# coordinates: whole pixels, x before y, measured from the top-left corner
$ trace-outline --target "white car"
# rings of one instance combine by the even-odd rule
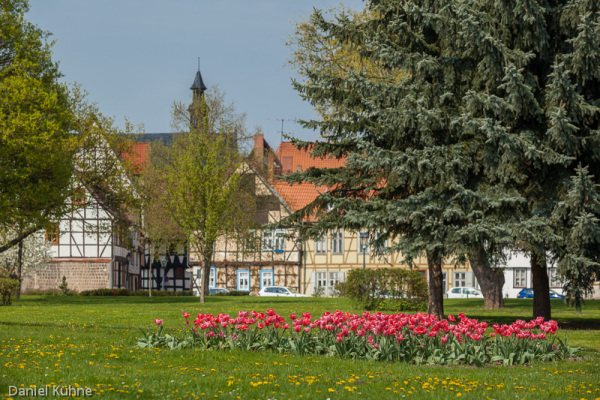
[[[270,287],[265,287],[258,292],[257,296],[272,297],[310,297],[309,295],[303,294],[298,293],[297,289],[288,287],[278,286],[268,286]]]
[[[457,287],[450,289],[447,293],[447,298],[483,298],[483,295],[481,291],[475,288],[469,287]]]

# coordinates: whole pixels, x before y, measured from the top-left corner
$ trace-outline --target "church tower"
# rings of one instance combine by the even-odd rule
[[[190,119],[192,126],[198,129],[202,111],[203,107],[206,107],[206,104],[203,104],[204,97],[204,93],[207,88],[204,83],[202,77],[201,73],[199,67],[192,85],[190,89],[193,93],[193,98],[192,102],[189,107]]]
[[[200,131],[204,129],[204,134],[210,135],[217,134],[226,135],[226,142],[228,146],[232,151],[237,152],[238,148],[237,141],[238,133],[237,129],[232,131],[219,132],[219,126],[202,126],[205,117],[208,117],[210,111],[205,99],[204,94],[207,89],[205,85],[199,67],[190,90],[193,92],[193,99],[188,109],[190,114],[190,122],[192,128]]]

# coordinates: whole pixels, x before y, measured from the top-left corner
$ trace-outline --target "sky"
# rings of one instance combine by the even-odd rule
[[[317,140],[318,133],[304,129],[294,120],[315,118],[316,114],[292,87],[291,80],[298,75],[285,63],[292,50],[286,43],[294,31],[294,22],[309,15],[313,8],[326,9],[340,5],[337,0],[114,0],[91,1],[70,0],[30,0],[30,10],[25,19],[52,33],[54,60],[58,61],[65,82],[78,82],[89,94],[89,99],[96,103],[103,114],[114,117],[117,125],[123,129],[126,119],[135,124],[142,124],[146,133],[171,133],[170,112],[174,101],[191,102],[191,86],[200,61],[202,77],[208,87],[216,85],[225,93],[227,102],[234,102],[237,113],[246,113],[246,127],[251,132],[260,126],[269,144],[276,148],[281,140],[282,120],[284,133],[306,140]],[[345,0],[344,7],[360,9],[364,7],[362,0]]]

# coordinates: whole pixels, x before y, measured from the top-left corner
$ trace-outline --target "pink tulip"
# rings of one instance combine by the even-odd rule
[[[161,319],[155,319],[154,322],[156,325],[161,325],[163,322],[163,320]]]

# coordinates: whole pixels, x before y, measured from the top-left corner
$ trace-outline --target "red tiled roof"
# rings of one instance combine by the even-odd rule
[[[136,142],[137,143],[132,143],[130,147],[127,152],[122,155],[123,158],[126,162],[131,163],[131,167],[135,175],[141,174],[145,169],[149,163],[150,143]]]
[[[343,166],[347,162],[345,158],[338,159],[334,158],[313,158],[310,154],[310,147],[306,150],[299,150],[289,142],[282,142],[277,150],[276,155],[282,163],[283,174],[297,171],[299,166],[303,171],[311,167],[322,168],[334,168]],[[307,183],[303,183],[291,185],[282,181],[276,180],[272,183],[274,188],[286,202],[293,211],[297,211],[316,199],[319,193],[323,193],[328,189],[324,186],[317,186]]]
[[[301,166],[303,171],[311,167],[322,168],[331,168],[340,167],[344,165],[346,161],[346,158],[337,159],[335,158],[314,158],[310,155],[311,150],[310,146],[307,150],[300,150],[294,146],[291,142],[282,142],[279,146],[276,153],[277,156],[282,163],[287,163],[291,161],[291,172],[296,172],[298,166]],[[283,171],[284,174],[290,171]]]

